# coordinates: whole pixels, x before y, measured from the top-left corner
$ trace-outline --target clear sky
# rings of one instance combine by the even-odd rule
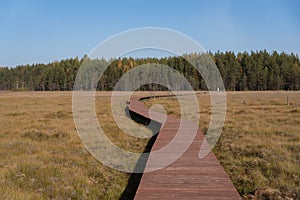
[[[213,0],[202,1],[198,0],[118,0],[96,1],[88,0],[84,1],[66,0],[7,0],[0,0],[0,66],[14,66],[22,64],[45,63],[76,56],[81,57],[91,51],[98,43],[115,34],[130,29],[144,27],[160,27],[173,29],[184,33],[195,39],[206,49],[214,52],[218,50],[223,51],[229,50],[237,52],[266,49],[270,52],[274,50],[300,54],[300,0],[221,0],[217,1]]]

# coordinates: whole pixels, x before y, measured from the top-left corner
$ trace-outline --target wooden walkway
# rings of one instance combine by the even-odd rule
[[[196,127],[197,131],[197,135],[185,153],[177,160],[166,167],[159,170],[143,174],[135,196],[135,200],[160,199],[231,199],[241,199],[237,191],[212,151],[204,158],[201,159],[198,157],[200,148],[204,140],[207,144],[205,137],[201,131]],[[151,167],[155,166],[154,160],[156,160],[157,154],[151,153],[154,151],[164,147],[173,139],[177,132],[180,123],[180,119],[170,116],[166,116],[157,112],[151,113],[151,119],[161,123],[165,116],[166,118],[165,123],[164,123],[151,150],[145,169],[145,171],[150,170]],[[147,118],[150,119],[148,108],[141,102],[139,98],[132,98],[128,107],[130,111]],[[179,146],[185,142],[185,138],[177,138],[176,140]],[[175,148],[174,151],[170,151],[169,156],[171,157],[177,153]],[[188,127],[197,126],[189,122],[185,121],[181,123],[188,123]],[[188,134],[188,128],[187,130],[183,130]]]

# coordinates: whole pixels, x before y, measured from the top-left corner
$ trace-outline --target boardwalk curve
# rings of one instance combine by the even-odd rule
[[[212,151],[203,159],[198,159],[199,151],[202,143],[207,144],[204,134],[197,127],[197,134],[191,145],[188,148],[181,157],[166,167],[159,170],[143,174],[139,185],[135,195],[135,200],[160,199],[241,199],[236,189],[216,157]],[[195,126],[191,122],[185,121],[182,122],[179,118],[171,116],[165,116],[158,112],[151,111],[151,116],[150,118],[149,109],[139,100],[151,97],[147,97],[139,98],[135,97],[130,100],[128,107],[129,111],[145,118],[153,120],[162,124],[160,131],[154,143],[145,167],[145,171],[151,171],[150,168],[156,165],[157,158],[154,157],[158,155],[151,152],[160,149],[171,142],[177,132],[180,123],[188,123],[188,127]],[[178,138],[176,142],[180,145],[185,143],[185,138]],[[176,148],[174,151],[170,151],[168,156],[172,157],[176,152]],[[188,134],[189,130],[183,130]],[[206,148],[210,148],[208,144]]]

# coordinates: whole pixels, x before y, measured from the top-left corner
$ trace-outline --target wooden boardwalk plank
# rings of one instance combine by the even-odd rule
[[[204,135],[193,123],[186,121],[182,121],[178,118],[171,116],[166,116],[163,114],[156,112],[151,112],[151,118],[150,118],[149,109],[139,100],[141,99],[136,97],[131,99],[128,107],[130,111],[144,117],[158,122],[163,123],[160,131],[150,153],[146,166],[146,170],[159,165],[159,163],[155,163],[158,157],[162,160],[169,157],[176,156],[187,143],[191,142],[190,130],[194,130],[197,129],[197,135],[192,139],[192,143],[184,153],[174,162],[162,169],[144,174],[143,175],[135,196],[135,200],[160,199],[241,199],[237,191],[212,151],[204,158],[200,159],[198,156],[201,145],[206,140]],[[177,148],[169,149],[162,155],[152,153],[162,148],[169,144],[171,142],[175,142]],[[184,123],[185,127],[182,131],[184,131],[184,135],[179,137],[175,137],[179,127],[180,123]]]

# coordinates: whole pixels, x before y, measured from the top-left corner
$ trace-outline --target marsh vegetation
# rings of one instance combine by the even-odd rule
[[[129,174],[117,171],[105,166],[89,154],[84,147],[76,131],[72,115],[72,92],[1,92],[0,101],[1,122],[0,127],[0,194],[6,199],[116,199],[121,196],[128,183]],[[227,92],[227,112],[225,124],[221,137],[213,150],[241,195],[245,198],[251,198],[255,195],[260,198],[276,195],[282,197],[299,198],[300,162],[299,152],[300,148],[300,92],[281,92],[275,91],[273,92]],[[148,140],[135,138],[124,134],[115,123],[111,111],[110,92],[96,92],[96,110],[99,121],[108,137],[117,145],[130,151],[143,152]],[[206,133],[211,113],[211,107],[208,93],[201,92],[197,95],[200,107],[200,113],[190,113],[192,115],[200,114],[200,128]],[[144,100],[147,105],[162,104],[168,114],[180,116],[180,111],[176,98],[169,97]],[[139,95],[148,96],[149,92],[140,92]],[[287,95],[289,99],[289,105],[287,105]]]

